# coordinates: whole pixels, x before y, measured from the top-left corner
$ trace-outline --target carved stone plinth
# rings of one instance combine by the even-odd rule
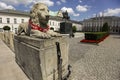
[[[72,31],[72,23],[68,22],[61,22],[60,25],[60,33],[63,34],[70,34]]]
[[[58,71],[57,56],[57,52],[55,42],[59,42],[60,44],[61,53],[62,61],[62,77],[65,77],[66,76],[68,72],[67,67],[68,69],[68,44],[66,39],[68,38],[64,37],[61,37],[49,39],[42,39],[34,38],[26,36],[15,36],[14,38],[15,54],[16,61],[25,73],[30,79],[31,80],[58,80]]]

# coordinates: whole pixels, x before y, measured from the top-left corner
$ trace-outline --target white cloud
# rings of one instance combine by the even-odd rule
[[[13,5],[17,5],[21,4],[28,5],[32,3],[36,3],[39,2],[44,3],[49,6],[53,6],[54,4],[54,2],[50,0],[1,0],[1,1],[6,3],[7,4]]]
[[[92,16],[92,17],[96,17],[96,16],[95,12]]]
[[[28,5],[32,0],[0,0],[3,2],[7,4],[14,5],[24,4]]]
[[[79,0],[80,3],[82,3],[82,0]]]
[[[71,20],[78,21],[80,21],[78,19],[74,18]]]
[[[61,0],[61,2],[65,3],[67,1],[65,0]]]
[[[76,10],[80,12],[84,12],[88,11],[89,6],[85,5],[84,6],[78,5],[77,7],[76,5]]]
[[[12,5],[8,5],[0,1],[0,9],[15,9]]]
[[[61,5],[61,2],[59,1],[55,2],[58,4],[56,5]]]
[[[75,14],[77,13],[72,14],[75,16],[80,16],[80,14],[79,13]]]
[[[73,12],[75,11],[71,8],[64,7],[60,9],[64,12],[66,11],[70,14],[74,16],[79,16],[80,14]]]
[[[99,12],[97,15],[98,16],[115,16],[120,15],[120,8],[117,8],[113,9],[108,9],[103,11],[105,12]],[[93,14],[93,16],[97,16],[95,15],[97,14]]]
[[[120,8],[116,8],[114,9],[109,9],[105,10],[104,15],[105,16],[110,16],[119,15],[120,13]]]
[[[54,4],[54,2],[50,0],[37,0],[35,1],[36,3],[39,2],[46,4],[48,6],[53,6]]]
[[[103,12],[99,12],[98,16],[103,16]]]
[[[73,9],[71,8],[64,7],[60,9],[65,12],[67,10],[68,13],[74,13]]]

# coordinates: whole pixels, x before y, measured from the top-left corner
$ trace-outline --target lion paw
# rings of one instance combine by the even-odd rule
[[[30,34],[35,37],[44,39],[48,39],[52,36],[48,34],[43,32],[37,31],[36,32],[35,29],[33,34]]]
[[[53,37],[61,37],[62,35],[51,30],[50,30],[46,33],[52,36]]]

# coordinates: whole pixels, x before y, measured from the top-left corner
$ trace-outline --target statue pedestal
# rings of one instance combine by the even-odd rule
[[[70,34],[72,31],[72,23],[68,22],[61,22],[60,25],[60,33],[63,34]]]
[[[68,38],[64,37],[61,37],[49,39],[43,39],[35,38],[27,36],[15,36],[14,39],[15,55],[16,61],[18,64],[29,78],[31,79],[29,80],[57,80],[58,78],[58,70],[57,65],[58,67],[57,60],[57,51],[55,42],[59,42],[60,44],[61,53],[62,61],[62,77],[65,77],[68,73],[68,44],[66,39]]]

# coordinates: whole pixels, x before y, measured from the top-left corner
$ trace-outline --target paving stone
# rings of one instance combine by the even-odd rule
[[[29,80],[22,70],[20,68],[15,61],[15,56],[13,52],[0,40],[0,80]]]
[[[70,50],[69,55],[70,59],[69,57],[70,64],[72,64],[72,74],[70,78],[70,80],[120,80],[120,48],[119,50],[120,46],[120,36],[118,35],[110,35],[109,37],[99,44],[99,46],[90,44],[85,45],[87,44],[78,43],[81,38],[73,38],[73,40],[70,39]]]

